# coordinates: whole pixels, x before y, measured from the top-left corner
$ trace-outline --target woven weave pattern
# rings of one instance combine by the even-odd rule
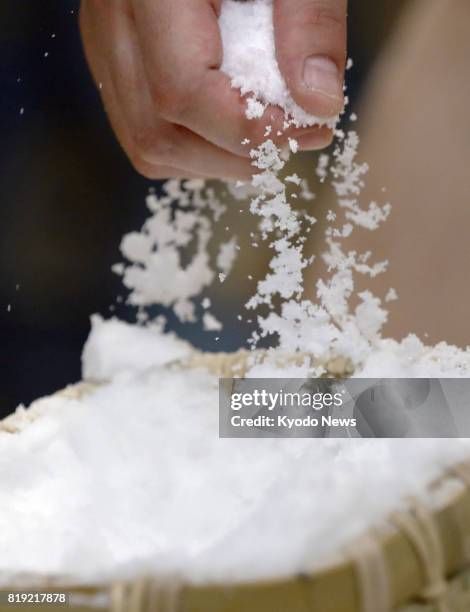
[[[448,592],[446,598],[447,605],[450,612],[470,612],[470,568],[449,582],[448,587]],[[436,605],[422,604],[413,604],[401,608],[396,612],[438,612],[438,608]]]

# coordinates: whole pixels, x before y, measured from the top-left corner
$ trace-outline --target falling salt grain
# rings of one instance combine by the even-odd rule
[[[298,141],[292,138],[289,138],[288,141],[289,147],[292,153],[294,153],[294,154],[298,152],[299,146]]]
[[[115,274],[119,275],[123,275],[125,268],[123,263],[115,263],[111,268],[111,269]]]
[[[223,327],[222,323],[218,320],[215,316],[208,312],[203,314],[203,327],[205,331],[221,331]]]
[[[292,183],[298,186],[300,186],[302,181],[295,172],[294,174],[287,176],[284,180],[286,181],[284,182]]]

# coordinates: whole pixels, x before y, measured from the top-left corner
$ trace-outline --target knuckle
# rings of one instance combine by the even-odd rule
[[[165,87],[160,84],[152,88],[151,93],[153,105],[159,115],[168,120],[177,121],[184,115],[187,107],[190,96],[186,95],[174,88],[170,87]]]
[[[143,159],[139,155],[135,155],[130,157],[132,165],[138,174],[150,180],[155,180],[161,178],[157,167],[150,164]]]
[[[150,129],[138,131],[134,137],[134,148],[138,157],[144,160],[152,160],[152,162],[168,164],[173,158],[175,148],[174,141],[164,132],[160,131],[156,132]]]
[[[335,29],[344,28],[346,15],[338,8],[334,6],[330,3],[325,1],[325,2],[306,3],[303,13],[304,21],[307,24],[317,28]]]

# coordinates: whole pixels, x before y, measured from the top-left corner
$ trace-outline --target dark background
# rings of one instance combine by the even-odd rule
[[[115,300],[124,293],[120,281],[110,270],[112,264],[120,260],[118,248],[122,234],[140,227],[146,216],[144,197],[152,184],[136,174],[115,142],[83,58],[78,28],[78,1],[52,0],[45,2],[3,0],[0,9],[0,122],[1,127],[0,176],[1,193],[0,224],[0,417],[9,413],[20,403],[27,403],[80,379],[80,354],[89,330],[89,317],[94,311],[110,317],[110,305],[121,318],[134,321],[135,313]],[[349,73],[350,94],[354,105],[370,66],[394,23],[399,9],[404,2],[364,0],[350,3],[350,53],[356,65]],[[200,335],[196,329],[186,328],[179,331],[204,348],[234,349],[241,343],[241,336],[229,328],[222,346]]]

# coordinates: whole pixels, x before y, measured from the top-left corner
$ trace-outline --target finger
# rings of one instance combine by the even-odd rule
[[[174,178],[206,178],[195,173],[175,167],[152,164],[137,155],[132,153],[131,136],[121,108],[118,101],[118,97],[109,73],[106,56],[103,52],[104,47],[96,36],[96,22],[94,18],[94,14],[90,9],[89,1],[83,0],[80,9],[80,24],[85,53],[92,75],[99,89],[107,115],[122,148],[127,151],[133,165],[140,174],[152,180]]]
[[[229,77],[217,70],[211,70],[206,73],[203,84],[194,96],[194,105],[187,109],[181,119],[184,124],[192,126],[193,130],[199,133],[205,133],[210,140],[239,154],[244,154],[248,148],[240,144],[248,138],[250,146],[247,151],[262,144],[268,136],[282,149],[291,137],[295,139],[308,134],[314,135],[322,132],[322,128],[298,128],[285,126],[285,113],[280,107],[268,106],[262,117],[255,120],[248,119],[246,115],[246,100],[240,97],[239,92],[231,87]]]
[[[347,28],[347,0],[274,0],[274,23],[277,59],[282,73],[294,99],[304,110],[321,117],[332,117],[341,112],[344,104],[343,87],[346,56]]]
[[[152,167],[160,174],[162,168],[176,168],[186,172],[187,176],[249,180],[252,175],[252,167],[249,160],[232,154],[217,147],[186,129],[169,123],[158,118],[152,105],[145,73],[140,55],[139,45],[133,27],[132,16],[126,11],[114,6],[108,12],[105,5],[101,12],[93,12],[95,33],[99,23],[106,22],[106,33],[100,28],[100,39],[101,57],[106,58],[103,63],[111,81],[110,85],[102,89],[102,94],[115,130],[123,147],[134,164],[143,175],[155,177]]]
[[[266,140],[266,129],[270,127],[270,136],[281,146],[290,137],[313,131],[291,129],[284,133],[284,113],[280,108],[269,107],[259,121],[250,121],[246,116],[246,101],[241,98],[239,92],[231,88],[229,77],[219,70],[222,59],[222,46],[216,10],[221,4],[202,0],[133,0],[132,2],[144,65],[148,80],[152,102],[159,114],[169,121],[182,125],[220,147],[238,155],[249,156],[249,149],[241,143],[247,138],[254,147]]]
[[[297,143],[299,150],[304,151],[313,151],[320,150],[328,146],[332,143],[334,135],[333,131],[325,128],[317,133],[302,136],[297,139]]]

